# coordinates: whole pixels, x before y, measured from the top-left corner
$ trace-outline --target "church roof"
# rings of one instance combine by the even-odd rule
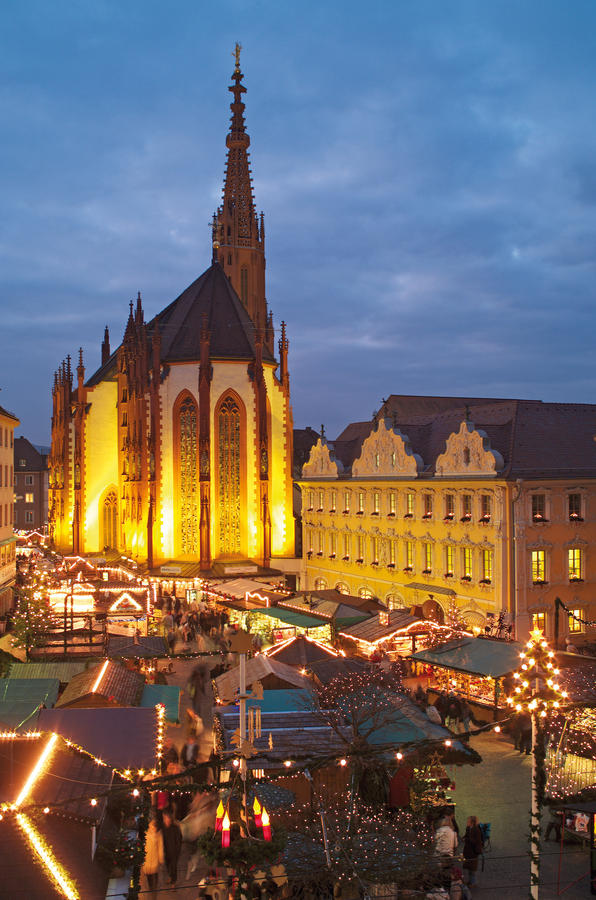
[[[255,326],[219,263],[215,262],[175,300],[161,312],[148,325],[149,335],[157,323],[161,337],[161,362],[172,362],[196,360],[200,359],[200,333],[204,320],[211,334],[210,347],[210,359],[253,359],[255,355]],[[274,358],[267,346],[263,343],[263,360],[274,363]]]

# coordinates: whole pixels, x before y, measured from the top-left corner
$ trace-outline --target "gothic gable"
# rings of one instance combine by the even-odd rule
[[[324,438],[319,438],[317,442],[311,449],[308,461],[302,466],[302,478],[337,478],[339,473],[344,470],[341,462],[335,459]]]
[[[352,471],[353,477],[416,477],[423,464],[421,458],[413,452],[408,437],[392,426],[389,420],[384,419],[379,421],[376,429],[367,437],[362,446],[360,457],[353,463]]]
[[[452,434],[447,438],[445,452],[438,456],[436,462],[436,475],[441,476],[494,476],[504,468],[504,462],[502,456],[498,451],[491,449],[489,440],[485,432],[476,428],[471,421],[463,421],[458,432]]]

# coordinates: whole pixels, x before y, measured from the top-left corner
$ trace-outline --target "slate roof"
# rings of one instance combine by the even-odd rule
[[[309,688],[309,681],[292,667],[274,658],[261,654],[246,661],[246,684],[250,686],[270,675],[296,688]],[[240,669],[237,665],[214,680],[214,688],[217,696],[223,699],[233,699],[239,691]]]
[[[251,360],[255,358],[255,327],[249,315],[218,262],[214,263],[173,301],[147,324],[147,338],[151,340],[155,327],[159,328],[161,343],[160,357],[162,362],[187,362],[200,360],[200,335],[204,317],[211,335],[210,359],[232,359]],[[87,386],[91,387],[115,374],[116,350],[103,366],[98,369],[87,381]],[[263,344],[263,361],[275,362],[270,350]]]
[[[498,451],[506,463],[501,476],[509,478],[596,477],[596,404],[546,403],[541,401],[509,399],[419,397],[392,395],[386,402],[387,415],[410,440],[413,451],[421,456],[424,464],[423,475],[433,475],[437,457],[444,452],[448,435],[458,431],[469,407],[470,418],[476,428],[486,432],[491,448]],[[334,453],[347,469],[360,455],[363,442],[375,427],[373,422],[357,422],[349,424],[333,443]]]
[[[341,676],[346,676],[353,673],[360,673],[367,669],[370,664],[366,661],[360,658],[354,657],[353,658],[338,656],[340,657],[331,657],[310,663],[308,667],[308,674],[313,676],[321,684],[326,684],[336,677]]]
[[[140,700],[145,679],[137,673],[133,672],[114,662],[109,661],[104,673],[95,691],[91,692],[99,673],[97,668],[81,673],[73,678],[68,685],[56,704],[57,708],[79,702],[81,706],[85,706],[85,700],[92,706],[101,705],[102,701],[106,703],[113,703],[119,706],[136,706]]]
[[[142,768],[150,769],[155,766],[157,715],[155,708],[105,707],[101,708],[69,708],[41,710],[38,721],[38,730],[55,732],[72,741],[111,766],[119,769]]]
[[[314,662],[336,656],[331,650],[327,651],[323,645],[310,640],[304,636],[297,636],[288,643],[284,645],[275,653],[275,647],[270,651],[274,660],[281,662],[289,666],[294,666],[304,668],[308,667]]]
[[[124,635],[120,635],[110,634],[108,638],[107,657],[132,658],[151,658],[164,657],[168,655],[168,647],[164,637],[158,635],[140,636],[138,643],[135,643],[132,638]]]

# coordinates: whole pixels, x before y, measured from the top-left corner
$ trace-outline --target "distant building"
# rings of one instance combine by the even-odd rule
[[[15,540],[13,522],[14,518],[13,455],[14,433],[15,428],[21,423],[15,415],[0,407],[0,614],[4,613],[13,606],[13,587],[16,575]]]
[[[379,597],[389,608],[416,605],[441,620],[454,600],[471,627],[485,630],[502,614],[520,639],[536,624],[552,639],[558,607],[560,636],[576,643],[595,639],[596,588],[596,405],[528,401],[392,395],[372,421],[351,423],[334,442],[319,439],[301,473],[305,589],[334,588],[353,595]],[[559,597],[569,613],[554,602]]]
[[[15,489],[14,518],[14,527],[18,530],[28,531],[46,529],[48,520],[48,472],[47,455],[39,451],[27,438],[21,436],[14,439],[14,485]]]

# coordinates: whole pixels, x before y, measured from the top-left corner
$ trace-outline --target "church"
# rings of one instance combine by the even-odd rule
[[[146,321],[141,295],[131,305],[122,341],[113,351],[107,326],[101,344],[101,367],[87,378],[81,349],[76,369],[69,355],[54,374],[49,496],[50,534],[55,548],[64,554],[122,554],[149,568],[190,562],[202,574],[229,562],[228,570],[248,565],[267,567],[294,554],[294,524],[292,504],[293,427],[288,370],[288,339],[283,321],[276,348],[272,315],[267,304],[265,286],[265,231],[263,215],[257,213],[253,195],[243,97],[245,90],[237,47],[231,87],[231,124],[226,140],[227,156],[222,203],[213,216],[212,265],[158,314]]]

